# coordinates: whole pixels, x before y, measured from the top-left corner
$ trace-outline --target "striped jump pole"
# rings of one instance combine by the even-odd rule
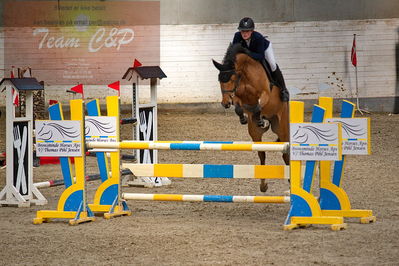
[[[192,195],[170,194],[154,194],[132,193],[122,193],[122,198],[126,200],[133,200],[156,201],[172,201],[195,202],[213,202],[236,203],[290,203],[290,196],[241,196],[219,195]]]
[[[262,151],[279,152],[288,153],[289,149],[289,142],[219,142],[197,141],[121,141],[123,142],[103,143],[86,143],[87,148],[96,149],[139,149],[162,150],[202,150],[225,151]]]
[[[52,187],[61,186],[65,184],[64,179],[56,179],[52,180],[34,183],[34,186],[37,188],[47,188]],[[93,181],[101,179],[101,175],[99,174],[91,174],[93,175],[88,175],[85,177],[86,181]],[[122,170],[121,175],[128,175],[132,174],[130,170],[126,169],[124,170]],[[74,178],[74,182],[76,182],[76,178]]]
[[[226,165],[204,164],[124,164],[124,166],[137,176],[159,177],[160,176],[174,178],[224,178],[247,179],[289,179],[290,175],[289,166],[283,165]]]

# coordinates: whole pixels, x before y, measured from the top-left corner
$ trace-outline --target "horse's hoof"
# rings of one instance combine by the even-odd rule
[[[247,118],[245,117],[241,118],[240,119],[240,123],[243,125],[247,124],[248,122]]]
[[[262,192],[266,192],[268,189],[268,184],[266,183],[264,184],[260,184],[260,191]]]

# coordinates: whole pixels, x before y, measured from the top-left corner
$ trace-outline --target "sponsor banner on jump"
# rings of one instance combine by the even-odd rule
[[[85,136],[86,142],[100,142],[104,143],[117,142],[116,120],[116,117],[100,116],[85,116]]]
[[[134,59],[138,58],[144,65],[160,65],[160,1],[7,1],[4,5],[3,13],[4,51],[4,65],[6,69],[6,73],[10,73],[11,67],[24,68],[29,66],[32,70],[32,75],[38,79],[46,81],[46,85],[69,85],[73,84],[98,85],[108,84],[112,81],[118,80],[128,67],[132,66]]]
[[[291,160],[316,161],[320,161],[329,160],[327,161],[341,160],[341,131],[340,124],[336,123],[292,123],[290,126],[290,152]]]
[[[85,137],[86,143],[91,142],[104,143],[108,143],[117,142],[117,135],[119,134],[116,129],[116,125],[117,121],[116,117],[102,116],[85,116]],[[108,152],[117,151],[114,149],[95,149],[95,151],[100,152]]]
[[[371,154],[370,128],[370,118],[332,118],[330,119],[326,119],[326,122],[338,122],[341,124],[342,132],[342,155],[367,155]]]
[[[83,150],[81,134],[81,122],[72,120],[37,120],[35,123],[36,151],[36,155],[39,157],[43,156],[56,157],[78,157],[82,156],[82,148]]]

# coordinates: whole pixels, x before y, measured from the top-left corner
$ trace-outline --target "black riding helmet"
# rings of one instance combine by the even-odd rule
[[[247,17],[244,17],[244,18],[240,20],[238,28],[238,30],[245,30],[243,31],[248,30],[254,30],[255,26],[254,22],[251,18]]]

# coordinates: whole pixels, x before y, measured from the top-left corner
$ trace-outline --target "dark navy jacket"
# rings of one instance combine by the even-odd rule
[[[247,46],[246,42],[242,37],[239,31],[234,34],[233,44],[240,43],[243,47],[248,49],[251,51],[250,56],[254,59],[260,61],[264,60],[265,58],[264,54],[265,50],[269,47],[270,42],[266,39],[259,32],[253,31],[253,32],[250,39],[250,43],[249,47]]]

